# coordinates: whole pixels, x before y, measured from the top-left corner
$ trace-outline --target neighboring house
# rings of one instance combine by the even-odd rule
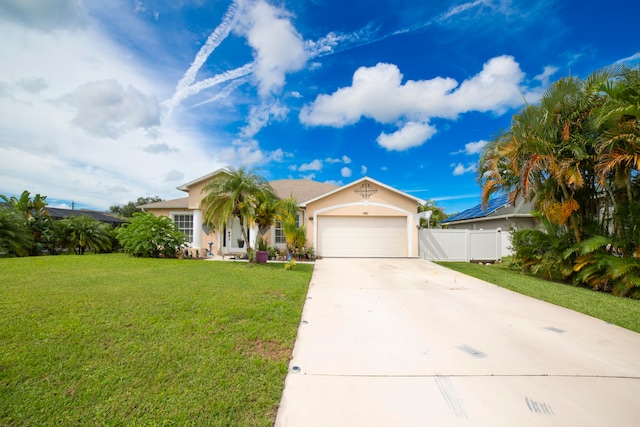
[[[299,223],[307,227],[307,247],[313,247],[317,256],[328,257],[418,257],[418,226],[417,209],[424,201],[370,178],[365,177],[344,186],[340,186],[308,180],[278,180],[269,182],[280,198],[294,197],[300,206]],[[214,176],[225,171],[219,170],[177,187],[188,193],[188,197],[149,204],[140,206],[146,211],[171,218],[190,239],[192,249],[204,252],[211,246],[215,254],[243,253],[247,247],[238,242],[241,232],[237,218],[225,230],[212,230],[203,221],[201,201],[204,196],[202,189]],[[282,230],[277,222],[265,236],[270,246],[284,248],[286,244]],[[249,231],[251,246],[255,249],[255,239],[258,233],[255,227]]]
[[[127,220],[110,213],[98,211],[81,209],[65,209],[61,208],[45,207],[45,210],[53,220],[58,220],[76,216],[88,216],[95,220],[108,224],[115,227],[127,222]]]
[[[45,206],[44,210],[46,211],[52,220],[59,220],[69,218],[69,217],[86,215],[97,221],[110,224],[113,228],[127,222],[127,220],[110,213],[92,210],[78,209],[68,209]],[[0,207],[4,207],[8,208],[10,205],[4,202],[0,202]]]
[[[533,202],[525,202],[523,198],[517,198],[515,204],[511,204],[507,195],[504,195],[489,201],[485,210],[480,204],[441,221],[441,226],[450,229],[491,230],[500,229],[504,231],[526,229],[534,229],[538,224],[538,219],[530,213],[534,210]]]
[[[508,256],[513,254],[511,243],[511,235],[509,231],[513,230],[532,229],[538,227],[539,221],[531,212],[535,210],[533,203],[524,201],[520,196],[512,205],[507,194],[489,201],[485,210],[480,204],[448,218],[440,222],[441,227],[451,230],[496,230],[501,232],[500,234],[498,259],[504,256]]]

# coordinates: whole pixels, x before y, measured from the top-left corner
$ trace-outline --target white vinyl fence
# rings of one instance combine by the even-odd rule
[[[467,230],[445,229],[420,229],[419,234],[419,252],[422,259],[434,261],[462,261],[466,262],[475,261],[483,261],[488,262],[501,260],[503,255],[508,255],[509,239],[509,233],[498,230]]]

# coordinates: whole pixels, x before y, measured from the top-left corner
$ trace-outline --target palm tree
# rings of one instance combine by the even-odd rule
[[[569,77],[555,82],[542,96],[539,105],[529,105],[514,117],[511,128],[488,145],[482,157],[478,176],[483,189],[483,203],[493,193],[501,191],[509,193],[514,200],[517,194],[534,201],[537,209],[550,219],[572,231],[574,239],[578,242],[582,240],[586,228],[598,215],[598,192],[595,170],[597,134],[592,116],[603,105],[604,99],[599,89],[602,83],[617,75],[616,69],[595,72],[585,80]]]
[[[27,256],[34,243],[33,235],[23,214],[12,208],[5,208],[0,206],[0,256],[12,255],[23,256]]]
[[[251,251],[247,228],[255,222],[257,209],[262,203],[278,199],[275,192],[264,178],[256,173],[243,167],[236,169],[230,167],[216,175],[201,191],[206,194],[201,203],[203,210],[203,219],[213,227],[219,230],[228,225],[234,218],[238,219],[244,240],[247,244],[247,251]]]
[[[438,206],[434,200],[428,200],[423,204],[418,207],[418,213],[429,211],[433,212],[432,213],[429,219],[425,218],[420,218],[420,227],[424,228],[433,227],[437,226],[440,222],[449,216],[444,212],[442,208]]]
[[[106,224],[97,221],[86,215],[79,216],[62,220],[68,222],[68,232],[70,232],[68,237],[70,245],[74,247],[76,254],[83,255],[87,249],[92,248],[97,251],[105,251],[111,248],[111,240],[109,231]]]
[[[299,206],[296,200],[292,195],[289,198],[280,200],[278,204],[278,219],[282,222],[282,227],[286,242],[288,253],[295,252],[306,245],[306,226],[298,224]]]
[[[613,212],[612,218],[614,222],[613,226],[619,242],[629,254],[640,250],[640,213],[638,172],[640,167],[640,69],[624,69],[620,78],[603,83],[600,88],[609,98],[596,115],[596,126],[600,132],[596,151],[598,158],[595,168],[599,184],[605,189],[609,197],[610,207]]]

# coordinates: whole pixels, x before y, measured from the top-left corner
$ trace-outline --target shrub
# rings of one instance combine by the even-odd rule
[[[28,255],[31,248],[34,244],[34,238],[30,228],[27,223],[26,217],[16,210],[11,208],[6,208],[0,207],[0,256],[24,256]]]
[[[128,224],[121,226],[117,233],[118,238],[123,248],[124,252],[137,257],[152,257],[156,258],[161,257],[172,258],[176,256],[187,241],[187,236],[178,229],[177,225],[172,222],[168,217],[160,216],[156,216],[150,213],[135,213]]]
[[[296,261],[293,259],[288,260],[290,261],[285,262],[284,266],[285,268],[285,270],[294,270],[296,267]]]

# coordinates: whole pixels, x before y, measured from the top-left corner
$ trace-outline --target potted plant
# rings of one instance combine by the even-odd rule
[[[258,236],[256,243],[257,250],[256,253],[256,262],[259,263],[266,263],[268,259],[269,255],[268,249],[268,245],[266,241],[262,236]]]
[[[243,239],[242,238],[238,238],[237,240],[238,246],[239,248],[243,248],[244,247],[244,243],[245,243]]]

